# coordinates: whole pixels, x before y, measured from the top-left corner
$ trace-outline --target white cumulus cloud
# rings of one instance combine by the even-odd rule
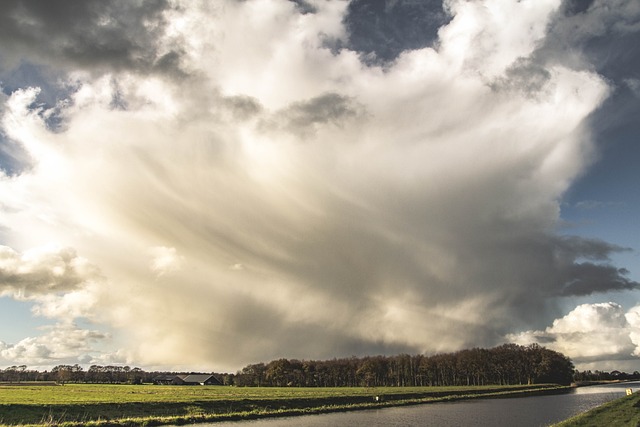
[[[507,336],[507,339],[522,344],[540,343],[548,347],[561,352],[574,359],[578,366],[593,361],[601,360],[632,359],[634,355],[638,355],[640,325],[637,314],[640,307],[636,306],[626,312],[621,305],[612,302],[604,303],[584,304],[580,305],[563,317],[553,321],[552,325],[541,331],[527,331]]]
[[[60,364],[79,363],[81,355],[93,353],[99,356],[100,352],[94,347],[99,343],[109,339],[109,335],[95,330],[89,330],[82,328],[71,322],[59,323],[53,326],[43,327],[45,333],[39,336],[25,338],[14,344],[0,342],[0,363],[7,364],[24,364],[30,366],[51,366]]]

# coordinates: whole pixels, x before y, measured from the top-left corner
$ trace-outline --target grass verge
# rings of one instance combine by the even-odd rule
[[[605,426],[628,427],[635,427],[640,426],[640,394],[634,394],[618,399],[614,400],[598,407],[554,425],[553,427],[598,427]]]

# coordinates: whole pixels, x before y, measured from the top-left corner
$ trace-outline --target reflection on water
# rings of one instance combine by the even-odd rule
[[[640,391],[640,382],[627,382],[625,383],[618,383],[603,385],[597,385],[577,388],[575,391],[575,394],[582,394],[605,393],[626,393],[626,389],[632,389],[633,392]]]
[[[460,426],[508,426],[537,427],[550,425],[625,395],[625,389],[640,390],[640,382],[582,387],[570,393],[558,395],[495,399],[481,399],[459,402],[424,404],[413,406],[296,417],[275,418],[259,420],[205,424],[199,426],[224,427],[323,427],[346,426],[361,427]]]

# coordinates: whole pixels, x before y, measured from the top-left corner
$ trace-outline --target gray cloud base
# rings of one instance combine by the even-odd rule
[[[161,54],[157,51],[156,41],[164,26],[162,11],[168,8],[168,3],[163,1],[128,2],[124,1],[34,1],[10,0],[3,3],[3,13],[0,19],[0,38],[3,46],[1,59],[14,63],[27,59],[34,62],[42,61],[64,67],[70,66],[147,70],[155,68],[166,69],[173,67],[172,51]]]

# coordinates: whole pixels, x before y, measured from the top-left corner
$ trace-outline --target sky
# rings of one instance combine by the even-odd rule
[[[640,236],[636,220],[639,216],[640,4],[635,0],[401,0],[351,1],[221,0],[216,2],[176,0],[5,0],[0,18],[0,368],[16,365],[45,370],[60,364],[124,364],[150,369],[233,372],[246,365],[281,358],[314,359],[385,354],[432,354],[507,343],[540,344],[568,355],[579,369],[640,371]]]

